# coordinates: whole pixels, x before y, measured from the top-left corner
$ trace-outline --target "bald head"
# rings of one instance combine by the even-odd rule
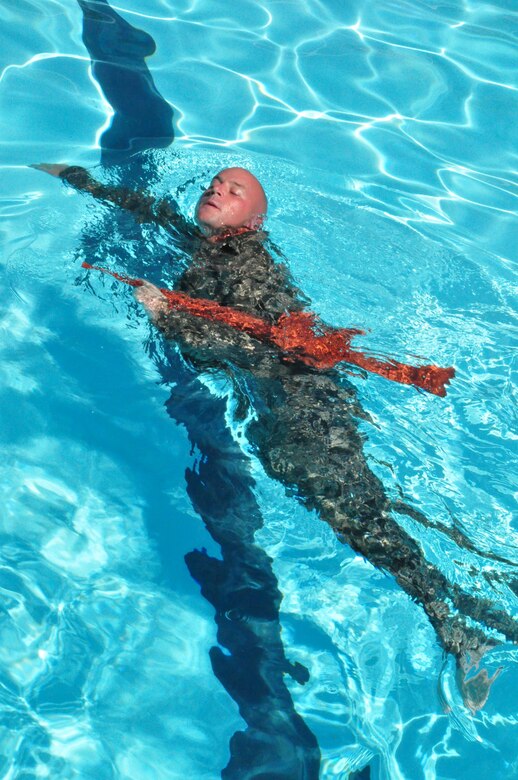
[[[242,228],[259,229],[267,212],[267,199],[261,184],[251,172],[244,168],[234,167],[225,169],[215,175],[209,187],[202,195],[197,205],[196,212],[196,220],[205,234],[213,234],[226,228]]]

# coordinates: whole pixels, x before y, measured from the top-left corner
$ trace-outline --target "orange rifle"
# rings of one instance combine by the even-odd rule
[[[314,368],[323,370],[331,368],[342,361],[352,364],[396,382],[414,386],[441,397],[446,396],[446,386],[455,375],[454,367],[443,368],[433,365],[412,366],[392,360],[385,362],[350,348],[353,336],[365,334],[362,330],[337,328],[326,325],[312,312],[293,312],[281,315],[274,324],[234,308],[203,298],[195,298],[187,294],[160,288],[171,309],[188,312],[193,315],[228,325],[261,341],[278,347],[287,360],[302,362]],[[118,280],[134,287],[142,286],[144,281],[120,275],[115,272],[83,262],[82,267],[110,274]]]

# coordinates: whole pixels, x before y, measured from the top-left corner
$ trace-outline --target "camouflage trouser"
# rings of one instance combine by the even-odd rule
[[[459,657],[491,643],[482,630],[468,625],[465,615],[500,632],[511,641],[518,642],[518,624],[503,611],[495,609],[491,602],[473,597],[449,582],[442,572],[426,560],[420,546],[394,519],[392,509],[412,515],[420,514],[403,503],[391,504],[380,481],[370,469],[364,456],[362,435],[358,428],[358,417],[366,417],[357,401],[354,389],[346,383],[340,384],[337,376],[322,374],[293,366],[282,366],[250,375],[257,417],[248,425],[248,438],[268,475],[283,483],[309,509],[313,509],[334,528],[339,538],[377,567],[391,573],[405,592],[423,606],[445,650]]]

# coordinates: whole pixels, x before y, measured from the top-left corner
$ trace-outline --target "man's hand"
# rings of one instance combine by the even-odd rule
[[[64,170],[70,166],[67,164],[54,164],[41,163],[37,164],[31,164],[29,167],[45,172],[55,177],[59,177]]]
[[[158,287],[146,281],[142,281],[142,286],[135,288],[134,296],[144,307],[152,322],[156,322],[160,315],[164,313],[168,310],[168,302],[166,298]]]

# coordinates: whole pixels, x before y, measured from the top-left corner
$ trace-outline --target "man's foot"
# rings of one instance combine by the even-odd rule
[[[503,667],[499,667],[490,678],[485,668],[479,669],[480,661],[487,650],[490,649],[491,645],[481,645],[477,649],[465,653],[457,659],[457,678],[459,687],[465,706],[474,714],[481,709],[487,702],[492,685],[502,671]],[[474,675],[469,676],[474,670],[478,670]]]

